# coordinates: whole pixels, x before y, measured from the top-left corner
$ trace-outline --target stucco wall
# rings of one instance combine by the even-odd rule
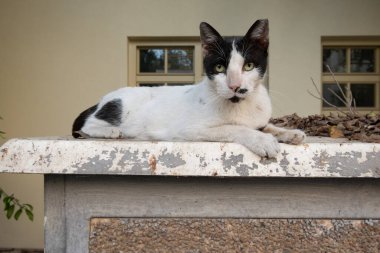
[[[95,103],[100,96],[127,83],[127,36],[197,36],[200,21],[208,21],[224,35],[243,34],[257,18],[269,18],[270,26],[270,86],[275,116],[297,112],[300,116],[320,112],[320,102],[309,96],[305,90],[312,88],[310,76],[319,84],[321,60],[320,36],[337,35],[380,35],[380,17],[378,12],[380,5],[379,0],[342,0],[330,1],[326,0],[312,1],[295,0],[227,1],[127,0],[113,1],[92,0],[74,1],[28,0],[22,1],[0,0],[0,114],[5,120],[0,122],[0,129],[7,132],[7,138],[22,136],[69,135],[73,118],[83,109]],[[0,217],[0,247],[43,247],[43,235],[42,178],[26,176],[20,177],[0,175],[0,185],[6,186],[8,191],[15,192],[23,190],[29,194],[22,195],[22,199],[35,205],[36,221],[32,224],[25,222],[10,222]],[[24,188],[25,181],[30,185],[29,189]]]

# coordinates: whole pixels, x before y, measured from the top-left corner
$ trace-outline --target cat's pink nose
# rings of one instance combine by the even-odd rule
[[[238,89],[239,87],[240,89],[241,83],[236,82],[234,83],[229,83],[228,85],[229,89],[233,90],[234,91]]]

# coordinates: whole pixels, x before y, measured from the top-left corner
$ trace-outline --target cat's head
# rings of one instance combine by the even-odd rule
[[[267,60],[269,41],[268,35],[269,31],[267,18],[256,21],[250,28],[244,37],[233,39],[225,39],[211,26],[203,21],[200,25],[200,31],[204,60],[204,65],[205,71],[212,84],[215,88],[218,95],[235,103],[240,101],[251,94],[255,89],[263,80],[267,65]]]

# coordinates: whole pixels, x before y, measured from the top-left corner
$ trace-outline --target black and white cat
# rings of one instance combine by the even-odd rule
[[[137,88],[127,87],[114,91],[103,97],[98,104],[81,113],[75,121],[73,125],[72,133],[74,137],[123,138],[138,140],[187,141],[215,141],[240,143],[256,154],[263,157],[275,157],[280,150],[278,141],[293,144],[300,144],[306,136],[301,130],[289,130],[276,127],[268,123],[271,116],[271,103],[266,89],[263,85],[263,78],[266,71],[269,40],[268,35],[268,20],[262,19],[255,22],[242,39],[229,40],[223,39],[215,29],[205,22],[200,24],[200,32],[204,58],[204,65],[207,76],[203,81],[194,85],[171,87],[141,87]]]

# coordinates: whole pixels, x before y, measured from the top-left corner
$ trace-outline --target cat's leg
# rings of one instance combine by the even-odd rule
[[[271,134],[280,142],[291,144],[295,144],[296,145],[302,143],[302,142],[306,137],[305,133],[303,131],[296,129],[288,129],[282,128],[275,126],[272,124],[268,124],[261,130],[265,133],[267,133]]]
[[[212,141],[231,142],[235,142],[240,144],[246,147],[254,153],[262,157],[268,157],[272,158],[276,156],[280,150],[279,142],[270,134],[268,134],[242,126],[232,125],[223,125],[218,127],[206,128],[188,129],[184,129],[181,133],[181,138],[182,138],[188,141]]]
[[[106,138],[115,139],[122,138],[124,137],[122,132],[120,128],[119,127],[111,126],[104,124],[99,125],[93,124],[86,124],[81,130],[77,132],[80,135],[84,138]]]

